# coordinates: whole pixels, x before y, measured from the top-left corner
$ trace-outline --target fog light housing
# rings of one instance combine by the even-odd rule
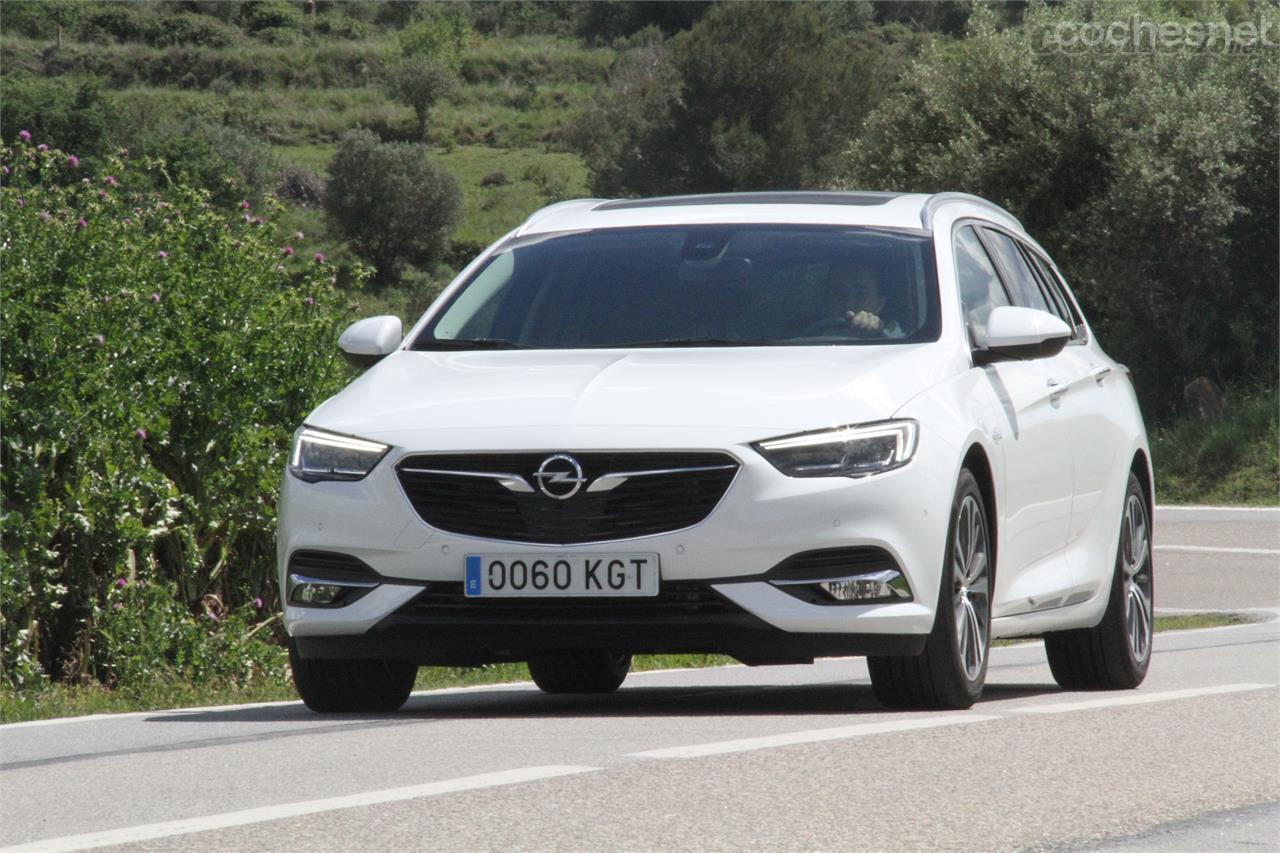
[[[822,579],[798,580],[776,580],[771,583],[791,594],[813,603],[825,604],[838,603],[859,604],[909,602],[914,598],[906,579],[898,570],[885,569],[858,574]]]
[[[379,584],[375,582],[348,580],[339,581],[296,574],[289,574],[287,602],[294,606],[329,608],[347,606],[365,595]]]

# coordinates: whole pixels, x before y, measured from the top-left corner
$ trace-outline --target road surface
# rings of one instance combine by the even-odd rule
[[[135,714],[0,726],[0,847],[50,850],[112,845],[151,850],[351,850],[368,848],[454,850],[809,850],[1199,850],[1244,845],[1276,850],[1280,818],[1280,621],[1158,635],[1150,675],[1140,690],[1115,693],[1069,693],[1055,687],[1038,643],[994,649],[986,697],[969,712],[887,713],[876,703],[861,659],[832,660],[808,667],[740,667],[631,675],[621,692],[604,698],[549,697],[523,684],[416,694],[398,715],[319,717],[296,703]],[[1280,613],[1280,512],[1182,510],[1157,513],[1158,610],[1243,609]]]

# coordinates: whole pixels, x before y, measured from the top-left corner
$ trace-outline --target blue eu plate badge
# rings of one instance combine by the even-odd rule
[[[482,557],[477,555],[468,555],[466,558],[466,591],[468,595],[478,595],[481,590],[481,575]]]

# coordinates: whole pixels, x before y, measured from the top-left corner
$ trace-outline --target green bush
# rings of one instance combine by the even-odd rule
[[[5,140],[11,142],[20,130],[28,130],[37,142],[74,151],[82,158],[95,157],[106,152],[108,145],[106,131],[112,106],[93,77],[74,77],[49,80],[14,74],[4,80],[4,95],[0,102],[0,122]]]
[[[264,30],[281,29],[299,30],[303,23],[302,11],[286,0],[252,0],[242,5],[240,11],[240,23],[248,32],[256,34]]]
[[[184,46],[215,48],[229,47],[240,40],[240,33],[237,28],[204,15],[182,12],[176,14],[166,15],[149,30],[147,41],[157,47]]]
[[[337,389],[348,377],[333,344],[343,314],[328,264],[290,257],[298,251],[250,209],[232,219],[209,204],[207,193],[174,185],[153,192],[153,177],[116,160],[97,173],[61,151],[37,152],[28,141],[0,151],[7,174],[0,196],[0,221],[7,244],[1,301],[0,483],[3,501],[3,546],[0,555],[0,666],[9,682],[29,684],[46,676],[78,676],[118,658],[122,648],[96,632],[97,618],[117,578],[172,590],[178,607],[193,615],[206,611],[212,598],[233,612],[257,596],[273,603],[275,497],[292,431],[314,405]]]
[[[346,134],[328,167],[329,179],[325,192],[325,209],[334,225],[346,235],[354,251],[377,268],[377,281],[384,285],[396,281],[404,261],[422,266],[438,257],[461,214],[460,190],[452,176],[429,161],[427,148],[419,144],[381,142],[371,131],[360,129]]]
[[[412,11],[418,18],[403,28],[397,37],[401,53],[404,57],[423,57],[436,60],[451,67],[456,67],[470,31],[470,24],[463,5],[454,3],[416,4]]]
[[[1162,417],[1180,406],[1184,384],[1204,374],[1218,381],[1274,385],[1277,373],[1276,281],[1280,280],[1280,222],[1277,218],[1280,82],[1274,49],[1228,51],[1192,49],[1142,52],[1101,48],[1079,52],[1037,50],[1037,39],[1075,21],[1152,21],[1151,25],[1208,23],[1222,15],[1221,7],[1202,5],[1107,4],[1073,4],[1029,7],[1024,28],[1003,29],[984,7],[976,7],[967,39],[939,43],[924,53],[904,79],[901,93],[882,101],[847,154],[844,182],[853,188],[927,192],[961,189],[1005,204],[1048,249],[1081,299],[1103,346],[1131,367],[1148,416]],[[1280,16],[1273,7],[1257,7],[1256,14],[1280,32]]]
[[[439,60],[414,54],[405,58],[388,69],[387,76],[388,95],[414,109],[417,122],[416,141],[426,141],[427,127],[431,109],[439,100],[447,98],[458,88],[457,76],[449,65]]]

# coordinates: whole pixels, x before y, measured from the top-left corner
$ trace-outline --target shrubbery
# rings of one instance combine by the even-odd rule
[[[369,130],[355,130],[345,135],[329,167],[329,180],[325,192],[325,208],[332,221],[347,237],[354,251],[377,268],[377,280],[384,284],[395,280],[404,261],[421,265],[438,258],[461,213],[460,192],[454,177],[430,163],[425,146],[407,143],[383,143]]]
[[[4,244],[0,466],[4,513],[0,581],[0,664],[9,683],[30,686],[49,676],[114,678],[162,661],[178,670],[203,674],[224,666],[253,668],[261,655],[248,647],[223,661],[255,616],[254,598],[274,609],[274,500],[293,426],[348,376],[333,345],[344,311],[331,283],[332,269],[320,259],[302,261],[305,246],[281,237],[254,209],[233,218],[209,205],[207,193],[176,185],[153,193],[151,176],[116,159],[94,174],[72,154],[38,149],[25,133],[1,154],[5,172],[0,207]],[[139,649],[129,637],[146,636],[152,645]],[[241,621],[230,631],[218,628],[226,617]],[[118,578],[130,592],[115,594]]]

